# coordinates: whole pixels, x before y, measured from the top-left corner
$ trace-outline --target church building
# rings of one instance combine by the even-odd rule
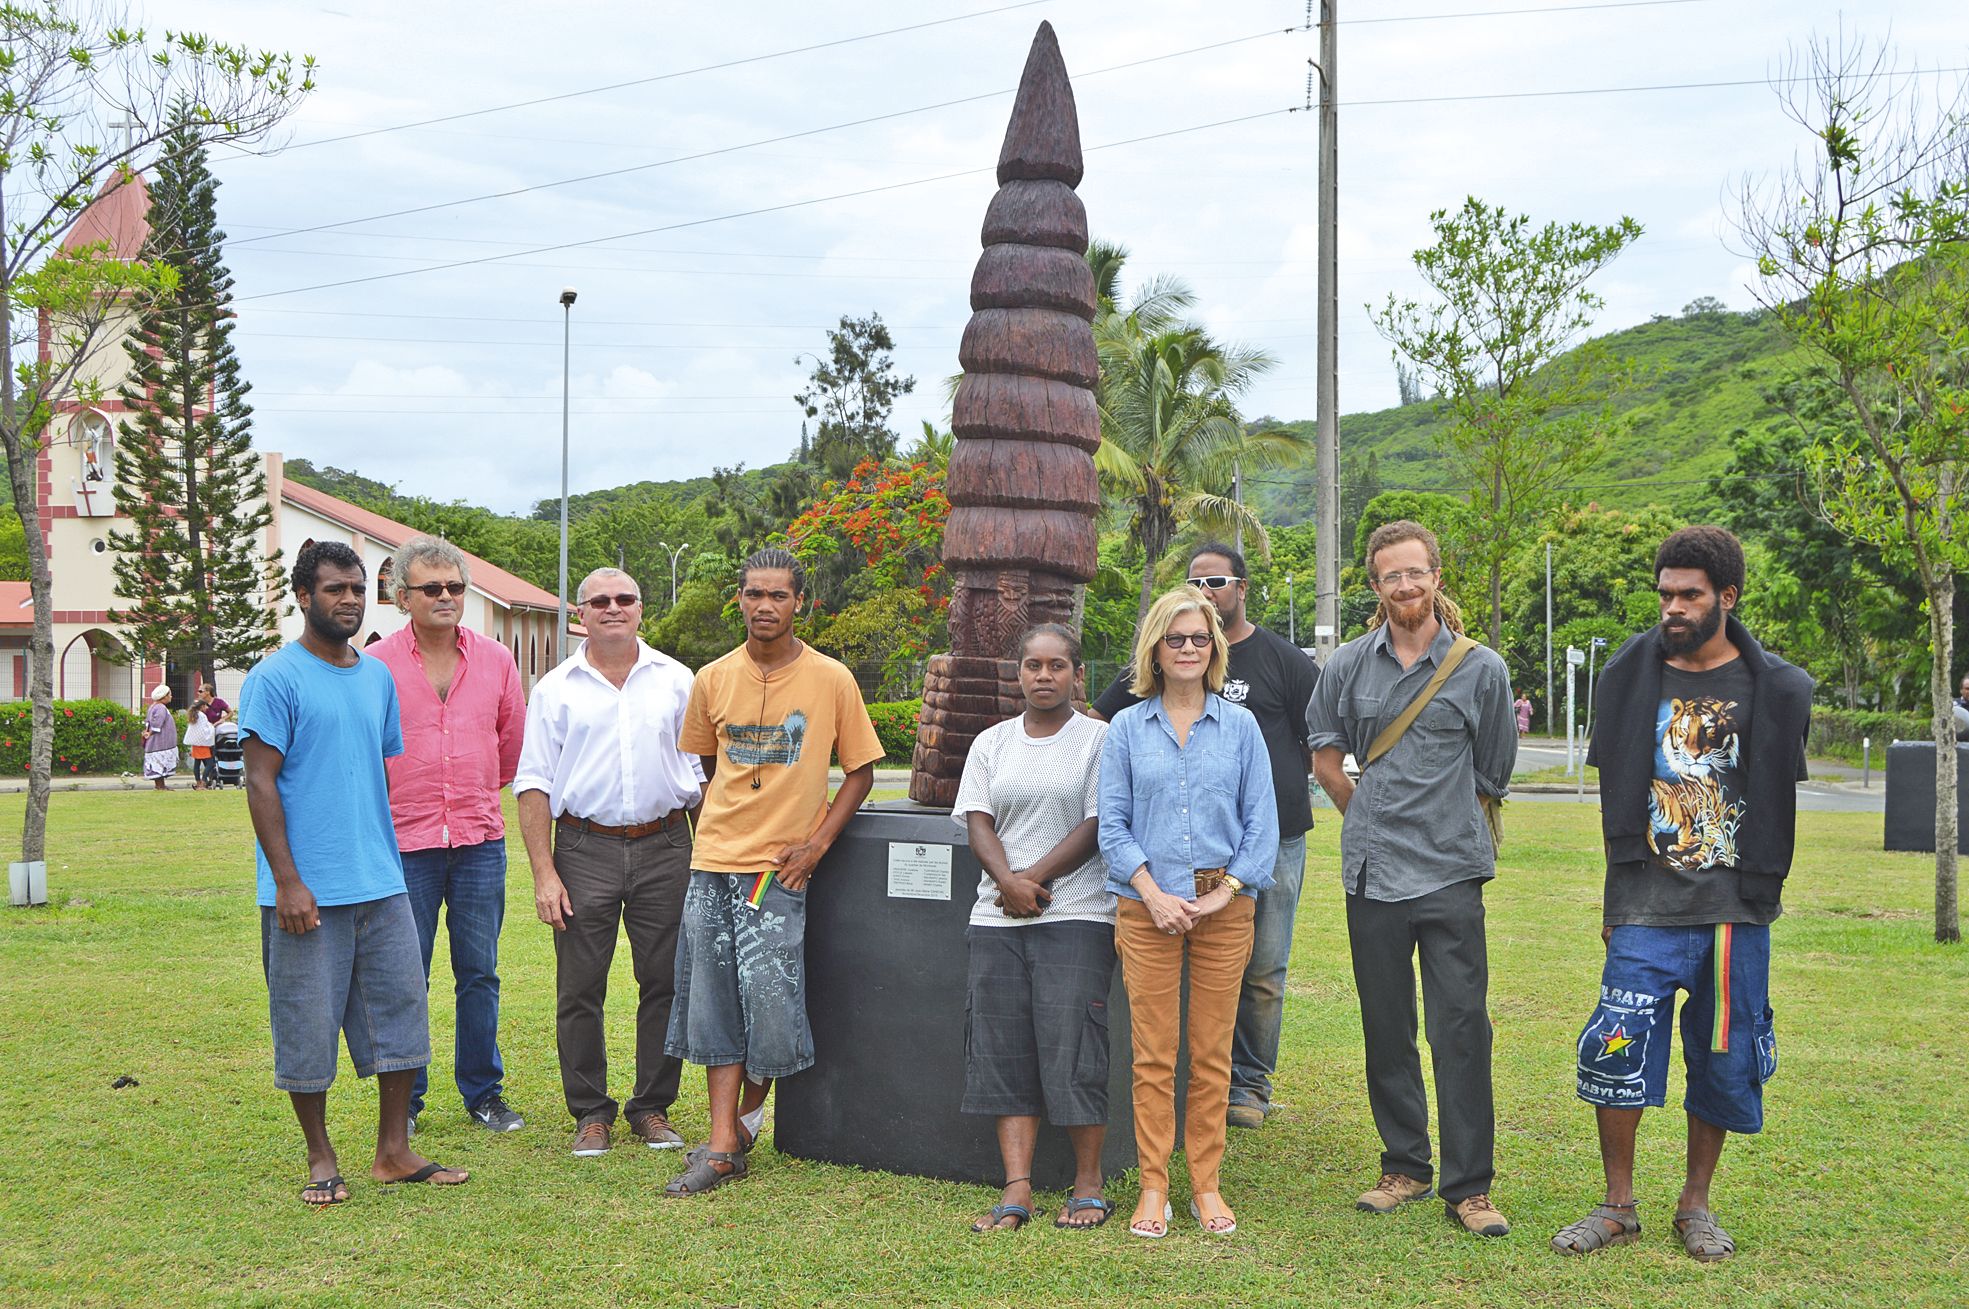
[[[140,712],[151,687],[168,682],[180,707],[188,703],[193,669],[142,659],[110,613],[131,603],[116,593],[110,533],[130,530],[130,520],[117,512],[112,491],[117,440],[131,408],[116,393],[130,371],[123,341],[134,326],[134,314],[113,310],[81,371],[98,400],[59,404],[38,459],[36,507],[48,548],[54,612],[54,699],[108,698]],[[267,497],[278,507],[259,544],[264,557],[279,557],[284,575],[299,548],[310,541],[337,540],[350,545],[363,561],[374,587],[358,644],[370,644],[407,623],[391,597],[390,555],[415,534],[414,529],[287,478],[280,453],[261,452]],[[527,690],[553,665],[557,596],[471,555],[463,624],[509,646]],[[106,191],[85,210],[64,242],[65,250],[105,241],[117,259],[137,259],[148,232],[149,195],[139,175]],[[32,613],[26,582],[0,582],[0,699],[26,698]],[[282,640],[298,638],[303,622],[284,585],[265,602],[278,612]],[[221,668],[216,672],[219,694],[234,703],[246,670]],[[39,348],[47,359],[50,328],[44,318]]]

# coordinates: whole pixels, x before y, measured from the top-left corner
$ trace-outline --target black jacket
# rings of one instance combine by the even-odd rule
[[[1814,682],[1804,671],[1765,651],[1734,616],[1726,618],[1726,632],[1753,679],[1752,713],[1743,745],[1747,808],[1738,838],[1738,874],[1745,899],[1776,903],[1792,860],[1795,836],[1796,782],[1806,778],[1805,749]],[[1606,665],[1596,690],[1596,722],[1586,761],[1599,769],[1603,832],[1609,866],[1641,863],[1650,859],[1648,806],[1665,651],[1659,626],[1628,639]]]

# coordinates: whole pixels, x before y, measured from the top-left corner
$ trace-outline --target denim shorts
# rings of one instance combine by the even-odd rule
[[[1693,1116],[1732,1132],[1752,1134],[1762,1130],[1762,1085],[1774,1075],[1778,1062],[1773,1013],[1768,996],[1770,942],[1768,925],[1667,926],[1615,925],[1608,944],[1599,1004],[1578,1041],[1577,1094],[1596,1106],[1637,1109],[1665,1105],[1675,992],[1689,992],[1681,1011],[1681,1035],[1688,1083],[1683,1107]],[[1727,1001],[1717,1005],[1718,979],[1727,979]]]
[[[806,892],[790,892],[768,875],[757,908],[750,902],[761,875],[692,871],[676,948],[675,992],[664,1053],[703,1066],[742,1064],[752,1080],[790,1076],[814,1064],[814,1045],[806,1011],[804,951]]]
[[[281,930],[273,907],[261,907],[263,966],[268,987],[275,1060],[275,1086],[283,1091],[306,1093],[326,1091],[337,1073],[338,1036],[344,1036],[358,1077],[425,1067],[430,1061],[426,990],[418,934],[407,894],[401,893],[377,900],[319,908],[320,926],[299,935]]]

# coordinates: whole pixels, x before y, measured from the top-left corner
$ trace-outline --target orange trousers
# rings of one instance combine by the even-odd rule
[[[1193,1194],[1217,1192],[1226,1139],[1232,1039],[1243,976],[1252,949],[1255,900],[1242,894],[1180,936],[1157,929],[1145,904],[1118,896],[1116,938],[1131,1014],[1134,1123],[1142,1189],[1169,1192],[1168,1165],[1175,1138],[1175,1068],[1182,1035],[1182,972],[1186,954],[1190,970],[1188,1028],[1190,1075],[1186,1101],[1185,1148]]]

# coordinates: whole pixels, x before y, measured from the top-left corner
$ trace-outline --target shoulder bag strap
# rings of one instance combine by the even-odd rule
[[[1399,716],[1379,733],[1370,746],[1366,758],[1360,762],[1363,769],[1385,755],[1394,747],[1465,657],[1479,643],[1467,636],[1459,635],[1441,664],[1421,692],[1402,712]]]

